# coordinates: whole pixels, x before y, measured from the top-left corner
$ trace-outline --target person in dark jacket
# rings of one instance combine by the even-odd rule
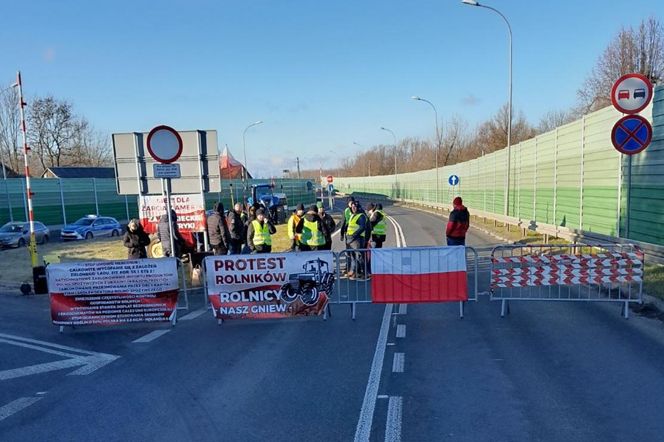
[[[300,251],[311,251],[322,250],[325,245],[325,240],[328,235],[326,226],[318,215],[318,209],[316,205],[312,205],[299,221],[295,228],[295,233],[300,236]]]
[[[127,230],[123,238],[123,244],[128,250],[128,259],[136,259],[147,258],[146,248],[151,242],[149,235],[144,230],[138,219],[131,219],[127,226]]]
[[[350,206],[351,212],[348,222],[344,221],[340,232],[341,240],[346,242],[346,249],[365,249],[367,237],[370,233],[369,221],[365,213],[357,201],[353,201]],[[366,277],[366,270],[364,252],[354,252],[347,255],[349,261],[347,275],[350,278],[356,277],[361,279]]]
[[[244,220],[245,216],[243,211],[241,203],[236,203],[233,210],[229,212],[226,219],[229,231],[230,239],[229,249],[231,254],[240,254],[242,250],[242,245],[246,239],[246,228]]]
[[[336,223],[331,215],[330,215],[325,211],[324,206],[322,202],[317,202],[318,213],[321,219],[326,228],[325,244],[321,250],[331,250],[332,246],[332,235],[334,232],[336,227]]]
[[[261,208],[255,211],[256,217],[257,218],[250,222],[247,235],[247,243],[252,253],[270,253],[272,241],[271,236],[276,233],[276,228],[272,223],[265,215],[265,210]]]
[[[217,202],[213,208],[213,212],[207,218],[207,225],[208,239],[215,255],[225,255],[228,253],[230,240],[230,233],[225,220],[223,203]]]
[[[168,224],[168,215],[166,214],[162,215],[158,224],[157,234],[162,246],[164,256],[169,257],[179,257],[182,246],[185,243],[179,231],[177,224],[177,216],[175,211],[171,209],[171,217],[173,238],[175,243],[172,248]]]
[[[456,197],[453,201],[453,209],[450,213],[446,229],[447,245],[452,246],[465,245],[466,234],[469,228],[470,215],[467,209],[463,204],[462,197]]]

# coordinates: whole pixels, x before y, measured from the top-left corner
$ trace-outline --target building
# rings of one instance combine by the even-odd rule
[[[41,177],[45,178],[60,178],[64,179],[71,178],[108,178],[115,179],[115,169],[112,167],[48,167]]]

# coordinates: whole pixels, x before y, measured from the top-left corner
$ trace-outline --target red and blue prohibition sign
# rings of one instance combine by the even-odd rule
[[[611,138],[615,149],[624,154],[631,155],[637,154],[647,148],[651,141],[652,137],[652,126],[646,119],[638,115],[629,115],[620,119],[613,127]]]

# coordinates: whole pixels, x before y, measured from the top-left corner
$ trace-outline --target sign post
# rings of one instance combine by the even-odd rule
[[[181,137],[176,130],[168,126],[161,125],[152,129],[149,133],[147,139],[147,145],[148,151],[152,157],[162,165],[170,165],[179,159],[182,153],[183,145]],[[168,219],[168,226],[170,241],[170,256],[175,255],[175,246],[172,225],[173,221],[171,212],[170,183],[171,179],[175,174],[164,173],[161,178],[162,182],[162,189],[166,197],[166,207]],[[179,175],[179,167],[177,167],[177,175]],[[160,168],[155,167],[155,173]]]
[[[611,91],[611,100],[614,107],[623,114],[628,114],[616,122],[611,133],[611,141],[617,151],[628,157],[626,212],[625,235],[629,235],[632,155],[639,153],[646,149],[652,140],[652,127],[646,119],[636,114],[645,109],[653,98],[653,86],[649,79],[642,74],[630,73],[620,77],[614,84]],[[620,174],[622,175],[622,160]]]
[[[452,188],[454,196],[456,196],[456,186],[460,184],[460,180],[458,176],[456,175],[450,175],[448,179],[448,182]]]
[[[333,212],[333,193],[334,189],[333,180],[334,179],[332,175],[327,175],[326,180],[328,184],[328,198],[329,210]]]

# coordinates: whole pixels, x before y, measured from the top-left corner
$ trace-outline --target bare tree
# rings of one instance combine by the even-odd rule
[[[78,122],[78,126],[70,148],[67,154],[66,165],[75,165],[97,167],[112,165],[112,153],[110,145],[110,138],[106,135],[94,129],[90,123],[85,118],[81,118]]]
[[[4,90],[4,93],[0,93],[0,161],[15,171],[20,171],[20,159],[21,151],[19,142],[20,128],[20,116],[18,106],[18,92],[13,88]]]
[[[28,134],[31,147],[38,157],[43,172],[46,168],[61,165],[65,156],[69,151],[79,132],[81,125],[73,113],[72,103],[49,96],[44,98],[36,98],[29,107],[28,118],[29,129]]]
[[[643,74],[655,83],[662,81],[664,77],[664,31],[661,23],[655,17],[651,17],[646,20],[642,21],[638,28],[623,28],[609,44],[597,61],[593,69],[577,93],[579,101],[579,111],[583,114],[611,105],[610,91],[613,83],[621,76],[628,73],[634,72]]]
[[[478,126],[474,139],[472,143],[474,149],[480,152],[475,152],[475,157],[481,155],[482,152],[489,153],[507,147],[507,135],[509,122],[508,113],[508,105],[504,104],[493,117]],[[531,138],[536,135],[536,131],[528,122],[522,112],[518,113],[514,112],[517,116],[512,120],[511,139],[512,145]]]
[[[573,110],[552,110],[554,111],[549,111],[542,116],[538,125],[536,129],[537,133],[542,133],[550,131],[558,127],[571,122],[578,118]]]

